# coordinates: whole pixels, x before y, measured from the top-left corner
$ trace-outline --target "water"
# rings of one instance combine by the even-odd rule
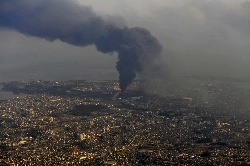
[[[68,69],[58,70],[60,69],[54,70],[48,70],[50,71],[43,69],[45,70],[34,71],[30,70],[24,71],[21,70],[17,72],[16,70],[15,72],[5,71],[0,73],[0,82],[22,81],[38,80],[49,81],[58,81],[77,80],[98,81],[109,80],[117,80],[119,79],[119,75],[116,69],[84,69],[76,70]]]
[[[0,86],[0,100],[6,100],[11,99],[15,97],[22,97],[26,95],[24,94],[13,94],[12,92],[8,92],[2,91],[2,86]]]

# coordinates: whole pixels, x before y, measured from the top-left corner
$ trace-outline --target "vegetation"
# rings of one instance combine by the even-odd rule
[[[69,113],[70,115],[79,116],[89,116],[93,114],[94,112],[98,112],[108,110],[108,108],[104,106],[100,105],[77,105],[75,106],[74,106],[73,110],[70,110]]]

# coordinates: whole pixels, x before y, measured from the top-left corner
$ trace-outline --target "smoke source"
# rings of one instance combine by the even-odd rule
[[[28,36],[43,38],[49,41],[59,40],[76,46],[85,46],[94,44],[97,50],[104,53],[118,52],[118,60],[116,67],[120,75],[119,79],[121,91],[125,90],[127,86],[131,83],[136,76],[136,73],[145,74],[145,68],[154,70],[159,68],[157,61],[159,61],[161,50],[162,48],[157,39],[151,35],[151,33],[146,29],[137,27],[133,28],[126,28],[128,27],[121,28],[116,26],[112,23],[105,21],[100,17],[89,7],[82,6],[73,1],[69,0],[0,0],[0,28],[13,29]]]

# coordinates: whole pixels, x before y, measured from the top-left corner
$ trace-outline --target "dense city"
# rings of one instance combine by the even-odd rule
[[[228,83],[213,83],[207,80],[201,79],[199,84],[194,87],[182,86],[173,91],[167,91],[165,95],[159,95],[157,89],[163,89],[166,84],[158,83],[147,83],[156,89],[140,89],[141,85],[139,80],[135,80],[124,92],[120,92],[118,81],[109,80],[100,82],[90,82],[82,80],[60,81],[32,81],[28,82],[20,81],[5,83],[1,83],[2,90],[25,95],[7,100],[2,100],[0,104],[0,165],[184,165],[250,165],[250,137],[249,104],[243,100],[241,90]]]

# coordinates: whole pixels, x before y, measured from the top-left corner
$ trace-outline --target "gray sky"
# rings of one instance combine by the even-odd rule
[[[243,0],[139,0],[78,0],[79,4],[87,6],[91,6],[96,13],[104,18],[114,22],[121,26],[126,25],[130,28],[138,26],[150,30],[153,36],[157,37],[163,47],[163,51],[162,55],[170,69],[172,75],[183,75],[235,77],[249,77],[250,65],[250,2]],[[7,76],[9,80],[22,77],[33,79],[30,77],[40,78],[57,77],[56,79],[61,79],[63,74],[67,72],[71,74],[77,71],[73,78],[81,78],[81,71],[85,69],[115,69],[117,58],[117,54],[107,55],[96,51],[94,46],[82,47],[77,47],[58,41],[49,42],[44,39],[29,37],[14,31],[0,29],[0,79],[4,80]],[[61,73],[60,77],[57,73]],[[118,76],[113,72],[114,76]]]

